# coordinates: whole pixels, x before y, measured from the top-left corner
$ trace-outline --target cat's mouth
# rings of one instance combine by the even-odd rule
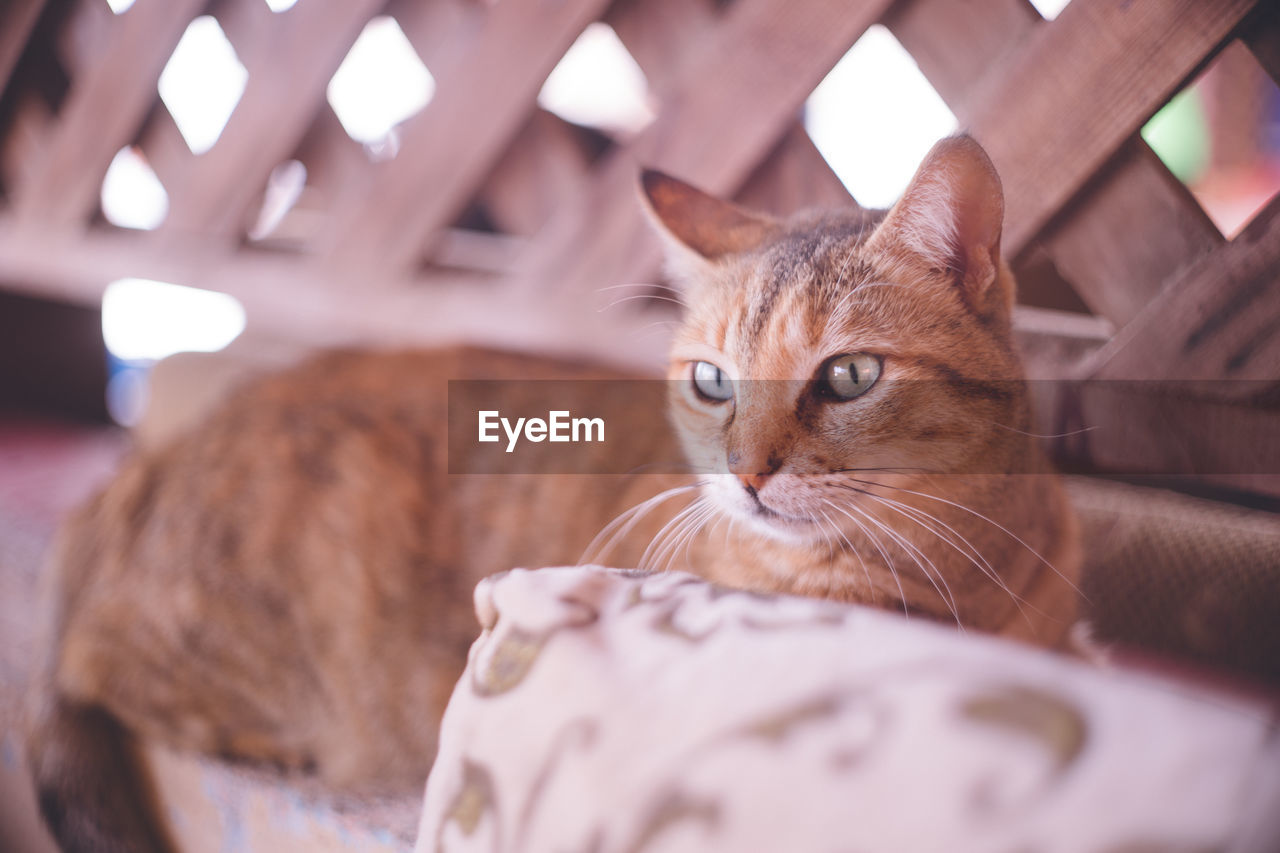
[[[751,500],[751,512],[756,518],[767,521],[787,525],[801,525],[810,526],[816,523],[812,518],[790,515],[779,511],[766,505],[754,489],[749,489],[748,494]]]
[[[746,522],[759,532],[786,540],[806,539],[817,534],[821,527],[820,522],[802,506],[790,506],[783,497],[784,507],[780,509],[770,499],[768,495],[763,496],[754,489],[744,489],[735,476],[727,476],[706,484],[713,503],[726,515]]]

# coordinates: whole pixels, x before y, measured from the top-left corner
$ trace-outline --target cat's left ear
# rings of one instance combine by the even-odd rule
[[[909,252],[931,269],[944,270],[954,276],[974,306],[1011,301],[1012,293],[991,293],[994,283],[1009,276],[1001,276],[1000,243],[1004,205],[1000,178],[986,153],[974,139],[964,135],[942,139],[931,149],[904,194],[879,227],[871,242],[883,248]],[[1001,284],[1011,286],[1011,280]]]
[[[666,239],[669,262],[681,272],[700,262],[713,262],[724,257],[754,249],[777,235],[780,226],[774,220],[708,194],[680,180],[655,170],[646,169],[640,175],[640,190],[650,216]]]

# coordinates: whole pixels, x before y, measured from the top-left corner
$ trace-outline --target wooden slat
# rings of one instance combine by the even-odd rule
[[[1280,411],[1218,400],[1197,393],[1199,386],[1097,381],[1077,383],[1030,383],[1038,416],[1035,431],[1051,436],[1047,443],[1055,462],[1072,470],[1130,477],[1157,476],[1172,484],[1206,483],[1241,491],[1280,495]]]
[[[210,10],[251,78],[256,74],[269,73],[280,74],[283,66],[277,64],[271,50],[282,29],[290,25],[295,15],[300,15],[307,4],[301,3],[283,13],[273,13],[263,0],[219,0]]]
[[[308,170],[307,183],[328,200],[334,199],[345,184],[370,165],[370,161],[361,144],[350,138],[326,101],[320,107],[299,144],[295,154]]]
[[[633,143],[609,155],[586,193],[549,223],[526,261],[530,274],[525,287],[589,296],[601,287],[651,276],[659,264],[660,248],[649,230],[635,196],[638,164],[651,165],[685,178],[719,195],[733,194],[796,118],[796,108],[860,35],[885,12],[887,0],[865,3],[853,8],[838,0],[807,0],[781,5],[765,0],[739,0],[729,7],[713,36],[682,65],[681,80],[666,91],[658,117]]]
[[[460,211],[529,114],[542,82],[586,25],[603,11],[607,0],[565,0],[555,5],[506,1],[487,8],[483,22],[468,47],[450,68],[433,69],[438,83],[432,102],[402,126],[400,155],[374,169],[371,180],[358,188],[354,197],[340,201],[327,248],[330,261],[351,270],[379,267],[407,268],[419,260],[432,233],[444,226]]]
[[[178,184],[181,176],[190,168],[194,158],[172,116],[161,102],[157,102],[151,113],[145,121],[137,143],[148,163],[167,191]]]
[[[1280,4],[1270,3],[1260,3],[1257,11],[1248,22],[1242,33],[1244,41],[1266,71],[1280,86]]]
[[[563,304],[495,292],[493,282],[466,276],[416,274],[411,278],[362,282],[362,287],[341,287],[336,270],[298,264],[295,256],[282,252],[230,251],[202,240],[112,229],[62,230],[26,225],[10,217],[0,216],[0,279],[22,293],[96,306],[108,281],[133,275],[229,293],[245,305],[251,333],[314,346],[439,344],[462,341],[595,359],[654,372],[664,359],[663,342],[647,336],[621,313],[600,313],[585,304]]]
[[[23,182],[31,164],[40,155],[53,124],[52,110],[36,92],[28,91],[18,94],[7,132],[0,141],[0,175],[6,187],[18,186]]]
[[[435,266],[493,274],[510,274],[526,243],[523,238],[451,227],[441,232],[433,259]]]
[[[819,207],[837,208],[857,205],[851,195],[825,161],[800,123],[796,123],[787,130],[779,143],[737,193],[735,200],[751,208],[783,216],[808,208]]]
[[[0,11],[0,94],[4,93],[13,72],[45,5],[45,0],[10,0]]]
[[[1118,154],[1041,237],[1059,271],[1065,276],[1092,310],[1121,326],[1137,316],[1173,277],[1221,244],[1224,238],[1185,188],[1164,166],[1139,136],[1127,141]]]
[[[591,156],[581,140],[581,132],[553,114],[539,108],[533,113],[488,175],[477,197],[496,226],[509,233],[533,235],[563,202],[579,193],[588,177]]]
[[[969,97],[959,119],[987,149],[1006,182],[1006,252],[1015,255],[1155,111],[1162,105],[1227,37],[1254,5],[1253,0],[1074,0],[1052,24],[1039,28],[1003,68],[999,79],[986,81]]]
[[[19,191],[18,209],[24,217],[60,225],[83,220],[94,210],[103,177],[114,154],[134,139],[142,121],[158,97],[156,85],[160,73],[189,22],[201,11],[207,0],[170,0],[160,3],[141,3],[113,21],[111,38],[101,57],[94,62],[91,72],[77,74],[59,116],[59,124],[47,149],[34,165]]]
[[[57,56],[69,75],[73,77],[82,73],[89,73],[95,61],[104,53],[114,27],[116,18],[107,3],[96,0],[75,0],[65,20],[57,32],[56,39]]]
[[[1221,395],[1230,397],[1249,388],[1237,388],[1230,380],[1280,380],[1280,289],[1277,285],[1277,271],[1280,267],[1280,200],[1275,200],[1237,237],[1197,263],[1118,333],[1098,355],[1089,374],[1098,379],[1221,379]]]
[[[386,0],[348,0],[339,4],[304,3],[266,22],[265,35],[252,50],[244,48],[242,59],[247,68],[260,68],[258,74],[251,71],[245,91],[214,147],[196,159],[169,188],[171,209],[163,227],[166,231],[189,231],[215,235],[239,235],[252,213],[247,208],[259,198],[270,171],[293,154],[311,123],[319,103],[323,103],[326,86],[365,24],[381,7]]]
[[[604,20],[614,31],[645,74],[650,89],[660,97],[671,86],[681,79],[681,66],[710,36],[720,17],[712,0],[615,0]]]
[[[614,4],[605,20],[612,27],[644,72],[651,88],[661,100],[662,92],[680,82],[681,66],[685,56],[698,51],[719,20],[715,4],[709,0],[623,0]],[[807,135],[799,120],[783,134],[776,148],[744,184],[736,197],[742,203],[780,214],[816,206],[843,206],[852,203],[851,197]]]
[[[1013,332],[1025,369],[1027,378],[1034,381],[1076,379],[1080,377],[1089,361],[1112,337],[1115,328],[1103,318],[1069,312],[1018,305],[1013,311]]]
[[[929,82],[954,112],[962,112],[977,83],[989,74],[999,76],[1003,65],[1023,46],[1027,38],[1045,22],[1026,0],[962,0],[908,0],[894,6],[883,23],[911,55]]]
[[[464,53],[469,50],[478,31],[485,25],[486,13],[485,4],[469,0],[432,0],[426,3],[419,0],[391,0],[385,12],[396,19],[415,51],[434,74],[457,65]]]

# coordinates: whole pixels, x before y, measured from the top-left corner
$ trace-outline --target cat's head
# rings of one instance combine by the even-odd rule
[[[927,156],[901,200],[886,213],[858,209],[802,214],[783,220],[747,211],[658,172],[644,172],[641,188],[666,243],[673,276],[683,285],[684,319],[673,346],[669,372],[671,415],[692,464],[703,476],[709,498],[722,510],[784,539],[819,535],[815,521],[852,501],[861,481],[904,480],[916,472],[954,472],[973,466],[998,469],[1026,405],[1003,381],[1022,378],[1009,330],[1015,283],[999,255],[1003,199],[998,176],[982,148],[966,136],[940,141]]]

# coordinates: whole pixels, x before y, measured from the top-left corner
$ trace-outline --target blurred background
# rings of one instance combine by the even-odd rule
[[[773,38],[768,28],[733,32],[734,2],[533,3],[522,17],[496,3],[451,0],[335,4],[321,0],[230,0],[161,4],[123,0],[15,0],[6,6],[0,66],[0,294],[6,355],[0,402],[134,424],[145,405],[149,366],[178,351],[218,351],[240,337],[277,349],[351,342],[465,339],[564,349],[638,366],[660,365],[669,314],[643,285],[658,278],[651,242],[632,215],[606,213],[598,223],[582,217],[599,196],[615,207],[625,173],[643,161],[776,211],[843,200],[841,190],[868,208],[891,205],[933,141],[962,127],[982,136],[981,109],[999,110],[1000,66],[1037,65],[1030,45],[1060,14],[1096,26],[1111,4],[1070,11],[1064,0],[956,4],[942,17],[926,3],[827,4],[834,23],[801,63],[793,45],[769,44],[753,70],[767,88],[758,99],[744,82],[720,79],[716,64],[689,59],[707,44],[750,63],[752,40]],[[1145,147],[1190,194],[1216,233],[1196,236],[1207,245],[1236,236],[1280,188],[1280,91],[1245,40],[1217,35],[1153,82],[1138,78],[1143,104],[1124,104],[1135,139],[1093,153],[1094,166]],[[1100,337],[1130,316],[1100,291],[1121,290],[1039,233],[1024,233],[1010,252],[1022,277],[1024,304],[1101,319]],[[1012,109],[1024,147],[1104,105],[1079,96],[1056,106],[1045,91],[1040,108]],[[685,92],[713,98],[724,87],[742,122],[759,125],[723,167],[710,162],[724,134]],[[976,31],[975,21],[997,25],[984,42],[949,49],[939,37]],[[779,20],[778,41],[816,36]],[[1052,202],[1067,203],[1096,176],[1086,174]],[[562,303],[587,303],[603,316],[568,315]],[[538,298],[537,280],[570,279]],[[1034,189],[1036,174],[1005,175]],[[539,311],[500,310],[532,300]],[[967,50],[984,65],[946,55]],[[972,106],[985,87],[993,103]]]

